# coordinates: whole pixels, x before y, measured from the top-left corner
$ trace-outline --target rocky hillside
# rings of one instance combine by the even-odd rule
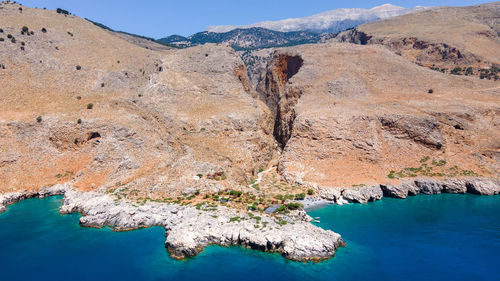
[[[415,11],[424,9],[423,7],[405,8],[389,4],[385,4],[371,9],[353,8],[346,8],[333,10],[302,18],[298,18],[275,21],[266,21],[244,26],[233,26],[229,25],[221,26],[211,26],[207,28],[207,32],[215,32],[224,33],[236,29],[246,29],[258,27],[281,32],[302,31],[306,31],[318,33],[336,33],[359,25],[364,23],[396,16],[407,14]]]
[[[350,186],[360,186],[426,176],[441,178],[448,177],[497,175],[500,170],[499,160],[500,136],[500,83],[471,77],[449,75],[418,66],[380,46],[367,46],[329,43],[280,49],[275,52],[265,75],[259,83],[259,92],[276,116],[274,131],[275,137],[283,148],[279,161],[279,172],[290,182],[319,187]]]
[[[200,32],[188,37],[184,37],[177,35],[169,36],[158,40],[160,43],[171,44],[181,47],[189,47],[201,45],[208,43],[223,43],[228,44],[236,50],[249,50],[273,47],[277,47],[290,46],[311,43],[315,43],[321,40],[322,36],[316,33],[302,31],[298,32],[283,32],[275,31],[263,28],[251,28],[247,29],[235,29],[224,33],[208,32]]]
[[[362,25],[355,29],[340,34],[335,40],[360,44],[377,44],[384,45],[397,54],[409,60],[437,71],[459,75],[473,75],[487,79],[499,79],[500,65],[500,58],[498,54],[500,49],[500,1],[471,7],[446,7],[429,9],[406,15],[369,23]]]
[[[228,47],[209,45],[182,50],[152,50],[123,39],[121,35],[103,29],[83,19],[50,11],[2,3],[0,7],[0,50],[0,85],[2,92],[0,103],[0,190],[4,192],[38,187],[71,181],[74,187],[84,190],[125,186],[133,197],[164,198],[185,192],[213,192],[247,183],[254,172],[265,166],[272,157],[275,146],[268,108],[251,96],[242,60]],[[199,180],[197,174],[205,176]]]
[[[253,79],[258,86],[255,92],[248,78],[246,67],[236,52],[228,46],[210,44],[180,50],[149,47],[75,16],[3,3],[0,7],[0,45],[0,85],[2,89],[0,120],[0,187],[2,191],[12,191],[68,182],[80,190],[120,190],[120,197],[174,199],[182,193],[191,199],[233,188],[254,192],[258,172],[277,164],[279,168],[257,208],[263,208],[276,192],[272,187],[283,182],[292,192],[300,192],[311,186],[348,186],[390,181],[417,176],[490,176],[499,173],[498,82],[445,74],[420,67],[382,47],[329,43],[260,51],[261,60],[267,64]],[[499,61],[491,52],[489,60]]]

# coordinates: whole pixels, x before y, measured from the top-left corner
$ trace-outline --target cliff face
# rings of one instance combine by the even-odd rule
[[[446,169],[457,170],[456,176],[475,173],[485,176],[496,175],[500,171],[498,161],[500,110],[498,83],[470,77],[462,77],[438,73],[411,63],[381,47],[330,43],[280,49],[275,52],[265,75],[258,87],[267,103],[275,114],[275,136],[284,148],[279,160],[279,171],[289,182],[300,183],[312,186],[355,186],[396,181],[400,179],[426,175],[443,176],[453,174]],[[301,60],[301,67],[290,77],[290,62]]]
[[[443,74],[416,65],[382,47],[329,43],[270,50],[273,54],[262,74],[252,76],[259,83],[255,92],[248,77],[246,67],[235,51],[227,46],[209,44],[181,50],[144,47],[77,17],[44,10],[32,9],[12,4],[2,4],[0,10],[1,44],[0,61],[0,85],[2,92],[0,119],[0,188],[2,192],[36,188],[59,183],[72,182],[73,187],[83,190],[103,189],[111,192],[117,188],[131,198],[174,198],[182,194],[212,194],[225,189],[236,189],[258,193],[272,201],[279,179],[269,180],[269,194],[248,186],[258,171],[278,162],[280,176],[291,184],[342,186],[376,183],[423,175],[430,176],[496,175],[499,171],[498,82]]]
[[[252,97],[243,63],[233,50],[226,46],[207,45],[184,50],[152,50],[128,42],[116,35],[75,16],[58,14],[54,11],[27,8],[12,4],[0,4],[1,47],[0,62],[4,67],[0,71],[1,98],[0,103],[0,191],[10,191],[34,188],[74,180],[74,186],[85,191],[101,187],[125,186],[131,190],[136,190],[137,196],[170,197],[187,190],[196,189],[211,191],[247,183],[254,172],[265,165],[273,154],[275,142],[272,136],[272,121],[266,106]],[[210,175],[223,172],[225,180],[192,180],[197,174]],[[23,33],[23,26],[29,29]]]
[[[490,70],[492,66],[498,67],[500,60],[498,53],[500,46],[500,2],[468,7],[447,7],[427,9],[406,15],[364,24],[355,29],[341,33],[333,41],[348,42],[359,44],[373,44],[384,45],[397,54],[411,61],[439,71],[461,75],[473,75],[498,80],[497,69],[490,75],[484,69]],[[454,69],[458,66],[462,69]]]

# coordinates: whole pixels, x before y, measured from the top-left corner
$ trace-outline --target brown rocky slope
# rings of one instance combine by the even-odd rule
[[[5,68],[0,69],[0,86],[2,90],[0,102],[0,190],[4,192],[36,188],[75,179],[74,186],[86,191],[100,187],[126,186],[142,197],[170,197],[190,188],[212,191],[247,183],[253,172],[266,164],[273,154],[275,143],[270,133],[272,129],[267,108],[245,91],[246,82],[243,63],[230,47],[210,45],[183,50],[166,50],[154,51],[131,43],[76,16],[58,14],[54,11],[35,9],[2,3],[0,7],[1,49],[0,62]],[[224,180],[192,179],[198,174],[209,175],[223,172]],[[29,31],[22,32],[24,25]]]
[[[296,47],[277,50],[265,76],[258,85],[260,94],[277,116],[274,134],[284,149],[279,161],[279,172],[290,182],[315,186],[354,186],[388,182],[406,178],[429,176],[438,178],[464,176],[496,176],[500,170],[499,162],[500,134],[500,92],[499,83],[471,77],[457,76],[439,73],[414,64],[382,47],[332,43]]]
[[[439,71],[463,75],[473,75],[491,79],[498,79],[500,59],[498,54],[500,49],[500,2],[491,3],[467,7],[443,7],[427,9],[406,15],[373,22],[359,26],[355,29],[339,34],[333,41],[350,42],[360,44],[378,44],[386,46],[391,50],[411,61]],[[497,66],[490,74],[492,66]]]

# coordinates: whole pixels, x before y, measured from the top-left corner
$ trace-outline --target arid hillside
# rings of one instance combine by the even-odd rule
[[[444,74],[416,65],[380,46],[366,46],[341,43],[329,43],[276,50],[265,77],[259,84],[259,92],[277,116],[274,134],[284,149],[279,161],[279,172],[290,182],[330,187],[366,185],[396,181],[400,179],[424,176],[436,177],[485,176],[497,175],[500,170],[500,83],[477,78]]]
[[[424,176],[442,179],[446,177],[497,177],[500,170],[500,82],[437,72],[413,63],[412,57],[403,52],[400,56],[383,46],[368,46],[333,42],[278,49],[272,55],[263,74],[256,76],[257,90],[249,81],[245,65],[235,51],[226,45],[209,44],[185,49],[171,49],[103,29],[86,20],[54,11],[35,9],[3,2],[0,9],[0,192],[34,189],[59,183],[70,183],[72,187],[85,191],[98,189],[114,195],[117,199],[156,200],[189,204],[206,200],[219,203],[219,195],[230,195],[230,190],[244,191],[243,195],[233,192],[234,202],[246,209],[248,205],[263,209],[279,200],[289,200],[307,190],[311,194],[321,187],[348,187],[398,181],[402,179]],[[499,56],[490,45],[499,35],[489,33],[493,39],[473,41],[488,24],[484,23],[473,28],[457,26],[450,36],[467,59],[471,53],[487,63],[499,63]],[[430,41],[440,39],[431,29],[415,27],[414,36]],[[432,13],[440,13],[438,9],[406,16],[419,17]],[[443,15],[437,18],[462,19],[457,9],[457,16]],[[432,58],[437,63],[449,64],[449,60]],[[392,35],[379,33],[389,41]],[[496,9],[498,4],[491,4],[489,9]]]
[[[487,79],[498,79],[500,59],[499,53],[500,47],[500,1],[476,6],[466,7],[444,7],[428,9],[401,16],[368,23],[360,26],[353,30],[342,33],[333,40],[363,44],[378,44],[385,45],[394,52],[413,62],[420,64],[438,71],[463,75],[470,75],[481,76]],[[491,74],[489,70],[496,64],[496,69]]]
[[[275,142],[270,133],[273,129],[267,107],[250,95],[244,66],[240,58],[227,46],[208,45],[184,50],[151,50],[124,40],[122,35],[102,29],[83,19],[50,11],[3,3],[0,7],[0,51],[0,93],[0,191],[37,188],[56,183],[72,181],[75,187],[86,190],[102,187],[126,186],[138,196],[165,197],[188,190],[216,190],[246,183],[254,172],[267,164],[275,149]],[[198,174],[203,175],[202,179],[193,179]]]

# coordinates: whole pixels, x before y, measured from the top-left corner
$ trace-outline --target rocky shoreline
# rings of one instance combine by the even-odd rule
[[[340,235],[334,232],[322,229],[310,223],[311,218],[303,211],[296,212],[294,215],[273,217],[256,213],[235,210],[221,206],[215,207],[207,205],[198,207],[184,206],[153,202],[146,202],[139,204],[125,200],[119,200],[100,191],[82,192],[74,190],[69,183],[42,188],[38,191],[17,192],[0,195],[0,213],[5,211],[7,206],[28,198],[64,195],[60,210],[62,214],[77,212],[82,214],[80,225],[87,227],[101,228],[107,226],[117,231],[124,231],[155,226],[164,226],[166,239],[165,246],[173,258],[180,259],[198,254],[208,245],[215,244],[225,246],[236,245],[267,252],[276,252],[291,260],[302,261],[318,261],[333,257],[337,248],[346,245]],[[403,198],[419,194],[462,193],[469,193],[481,195],[493,195],[500,194],[500,180],[492,178],[482,178],[448,179],[441,181],[429,178],[421,178],[409,181],[404,181],[397,185],[381,185],[344,188],[334,188],[318,187],[318,197],[304,199],[304,209],[309,210],[331,204],[362,203],[379,200],[384,197]]]
[[[43,188],[38,192],[19,192],[0,195],[0,210],[4,211],[6,206],[28,198],[65,194],[60,210],[61,214],[76,212],[81,213],[80,226],[100,228],[108,226],[118,231],[124,231],[155,226],[160,226],[166,229],[166,239],[165,246],[173,258],[180,259],[198,254],[208,245],[215,244],[225,246],[236,245],[267,252],[276,252],[282,254],[285,258],[298,261],[318,261],[333,257],[337,248],[345,245],[340,235],[331,231],[322,229],[309,223],[310,218],[302,210],[293,216],[281,216],[277,218],[269,216],[234,210],[224,207],[194,207],[152,202],[137,205],[124,200],[118,200],[107,194],[98,191],[82,192],[73,189],[68,184],[51,187]]]
[[[318,191],[318,197],[341,205],[347,203],[359,203],[364,204],[368,202],[379,200],[384,197],[399,198],[403,199],[409,196],[413,196],[419,194],[424,194],[428,195],[445,193],[462,194],[468,193],[479,195],[495,195],[500,194],[500,180],[495,178],[451,178],[440,181],[432,178],[417,178],[413,180],[405,180],[396,185],[378,184],[380,185],[354,187],[344,188],[317,187]]]

